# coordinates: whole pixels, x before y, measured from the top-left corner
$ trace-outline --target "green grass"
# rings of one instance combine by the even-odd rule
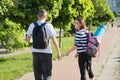
[[[25,73],[29,71],[32,71],[32,57],[31,53],[28,53],[24,54],[20,54],[11,56],[1,57],[0,58],[0,80],[14,80]]]
[[[74,42],[74,37],[64,37],[66,38],[62,38],[62,44],[60,50],[63,57],[67,51],[73,46]],[[57,54],[55,49],[52,44],[53,55],[53,59],[56,59],[56,54]]]
[[[33,70],[32,67],[32,55],[31,53],[27,53],[25,54],[20,54],[8,56],[2,57],[0,57],[0,80],[15,80],[20,77],[24,74]],[[60,48],[62,55],[65,55],[66,51],[68,51],[71,47],[73,45],[74,37],[64,37],[66,38],[62,38],[62,47]],[[56,59],[56,52],[53,46],[52,45],[53,53],[53,59]]]
[[[118,62],[120,62],[120,57],[118,57]]]

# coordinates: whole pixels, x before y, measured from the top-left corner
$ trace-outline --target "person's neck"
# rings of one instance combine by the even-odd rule
[[[43,19],[39,19],[38,21],[45,22],[47,20]]]

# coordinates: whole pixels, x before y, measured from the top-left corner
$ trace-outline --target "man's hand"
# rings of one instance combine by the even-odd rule
[[[57,52],[57,57],[59,61],[61,59],[61,55],[60,50],[58,45],[57,40],[55,36],[52,36],[51,39]]]
[[[29,36],[27,35],[25,39],[29,44],[31,37],[32,36]]]
[[[57,57],[59,61],[61,58],[62,58],[60,53],[59,55],[58,53]]]

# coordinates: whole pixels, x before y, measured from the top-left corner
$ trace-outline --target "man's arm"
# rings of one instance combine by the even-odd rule
[[[61,57],[61,55],[60,51],[57,40],[55,36],[52,36],[51,39],[57,52],[58,57],[58,61]]]

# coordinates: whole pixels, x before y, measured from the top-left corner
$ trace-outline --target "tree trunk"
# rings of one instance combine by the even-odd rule
[[[92,20],[90,20],[90,24],[88,30],[91,30],[92,28]]]
[[[62,30],[62,26],[60,26],[59,37],[59,46],[61,49],[61,36]]]

